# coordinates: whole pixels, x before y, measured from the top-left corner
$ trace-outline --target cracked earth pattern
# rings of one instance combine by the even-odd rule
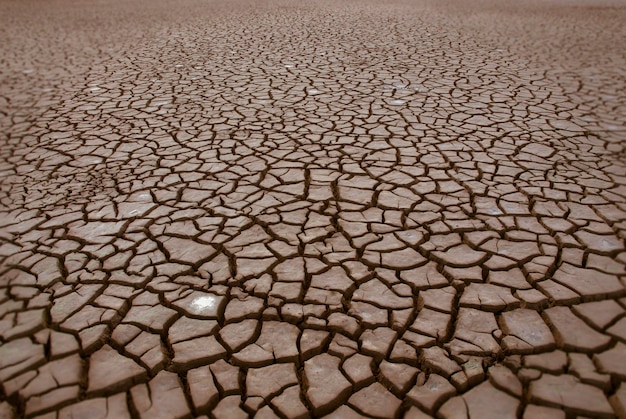
[[[244,0],[124,1],[26,0],[0,3],[0,192],[0,417],[83,418],[237,417],[514,418],[626,417],[626,100],[626,4],[622,1],[349,1]]]

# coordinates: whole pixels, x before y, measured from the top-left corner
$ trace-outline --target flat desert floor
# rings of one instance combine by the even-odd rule
[[[0,0],[0,417],[77,418],[273,417],[390,418],[626,418],[626,0],[602,0],[178,0]]]

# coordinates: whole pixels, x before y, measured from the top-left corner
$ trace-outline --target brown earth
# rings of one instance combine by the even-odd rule
[[[348,0],[14,1],[0,1],[0,417],[83,418],[260,417],[491,418],[626,417],[626,8],[626,1],[558,0],[414,0]]]

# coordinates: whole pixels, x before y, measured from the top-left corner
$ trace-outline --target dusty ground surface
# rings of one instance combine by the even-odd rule
[[[211,416],[221,418],[278,416],[500,418],[626,417],[626,150],[626,3],[590,1],[242,1],[4,0],[0,2],[0,417],[95,418]]]

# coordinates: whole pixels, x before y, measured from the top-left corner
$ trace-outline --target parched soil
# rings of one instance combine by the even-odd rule
[[[66,418],[283,417],[463,418],[626,418],[626,1],[592,0],[49,0],[0,0],[0,417]]]

